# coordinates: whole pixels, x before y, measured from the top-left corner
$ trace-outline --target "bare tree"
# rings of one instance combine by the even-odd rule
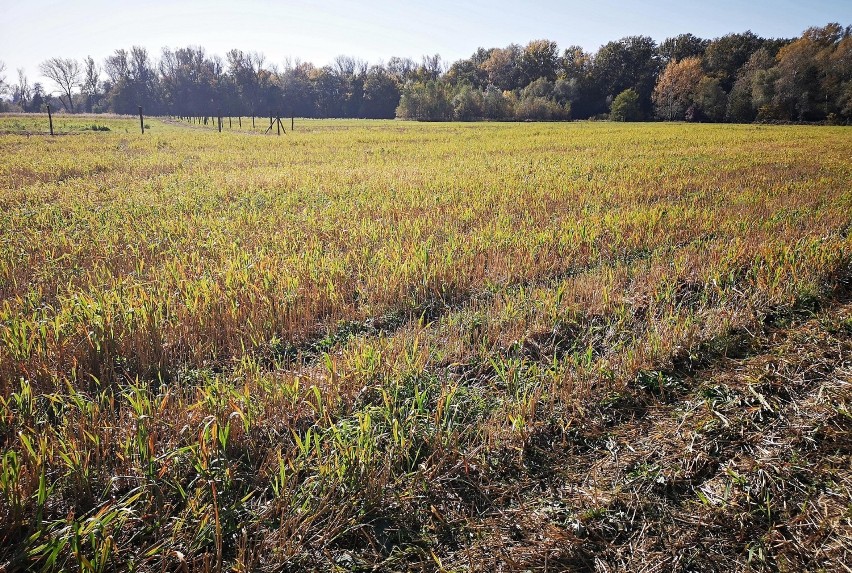
[[[254,68],[255,72],[259,74],[263,68],[266,58],[263,53],[255,52],[251,52],[248,56]]]
[[[445,67],[439,54],[435,54],[433,55],[424,55],[422,58],[421,68],[428,79],[438,79],[445,71]]]
[[[349,77],[366,74],[369,67],[368,62],[351,56],[339,55],[333,60],[333,68],[336,74],[340,77]]]
[[[6,82],[5,69],[6,71],[6,64],[2,61],[0,61],[0,95],[2,95],[8,90],[8,86]]]
[[[105,70],[110,80],[111,84],[116,84],[123,79],[128,79],[130,72],[129,56],[126,50],[118,48],[112,56],[108,56],[105,61]]]
[[[18,79],[18,83],[15,90],[15,94],[14,98],[21,106],[25,111],[32,95],[32,89],[30,85],[24,69],[22,68],[17,68]]]
[[[228,67],[228,73],[234,80],[247,111],[253,114],[259,107],[262,80],[263,76],[265,57],[257,52],[244,53],[243,51],[234,49],[227,53]]]
[[[221,81],[225,73],[225,64],[222,58],[218,55],[214,55],[211,59],[211,68],[213,75],[217,82]]]
[[[403,58],[394,56],[396,57],[391,57],[387,64],[386,68],[389,73],[397,78],[400,83],[404,83],[415,72],[417,67],[415,62],[410,58]]]
[[[283,68],[281,68],[280,72],[285,73],[293,70],[301,65],[301,58],[294,58],[290,56],[286,56],[283,60]],[[277,65],[273,64],[276,74],[280,73]]]
[[[80,84],[80,80],[81,72],[79,62],[73,59],[68,59],[55,57],[47,60],[41,63],[40,68],[43,75],[53,81],[63,93],[59,98],[65,108],[72,113],[74,112],[72,94],[72,90]]]
[[[155,74],[155,68],[152,63],[146,48],[137,45],[131,46],[129,63],[130,65],[130,75],[133,80],[140,84],[146,84],[150,82]]]
[[[100,81],[101,70],[96,64],[92,57],[88,56],[84,61],[85,68],[83,81],[81,85],[81,90],[86,96],[86,111],[90,112],[94,101],[98,94],[98,88]]]

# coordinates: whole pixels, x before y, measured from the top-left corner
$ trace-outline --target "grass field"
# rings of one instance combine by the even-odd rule
[[[84,118],[79,125],[109,126],[109,131],[76,130],[66,137],[28,136],[44,118],[0,117],[0,564],[4,570],[255,571],[259,570],[596,571],[835,571],[852,560],[852,130],[832,127],[579,123],[549,124],[444,124],[300,120],[281,137],[226,130],[151,119],[144,137],[132,119]]]

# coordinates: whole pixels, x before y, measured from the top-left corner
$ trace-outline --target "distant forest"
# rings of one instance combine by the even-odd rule
[[[592,54],[575,45],[561,51],[555,42],[543,39],[501,48],[480,48],[468,58],[447,65],[439,55],[423,57],[421,61],[396,57],[375,66],[354,57],[340,56],[324,68],[298,61],[275,65],[256,52],[229,51],[223,59],[198,47],[163,49],[156,59],[143,47],[117,50],[100,64],[89,57],[82,61],[58,57],[43,62],[40,69],[54,95],[47,95],[44,84],[30,83],[22,69],[17,72],[17,84],[7,78],[0,62],[0,90],[2,111],[43,111],[49,100],[71,113],[94,112],[135,113],[140,105],[150,115],[289,115],[322,118],[399,118],[434,121],[603,119],[732,122],[763,121],[849,123],[852,118],[852,27],[833,24],[808,29],[797,39],[766,39],[749,32],[730,34],[710,40],[683,33],[658,44],[650,37],[632,36],[608,43]]]

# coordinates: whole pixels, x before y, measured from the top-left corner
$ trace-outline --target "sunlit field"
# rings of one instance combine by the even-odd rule
[[[852,304],[852,130],[834,127],[584,123],[458,124],[353,121],[282,120],[287,133],[264,135],[270,118],[224,120],[224,128],[147,117],[143,136],[137,118],[92,116],[66,121],[62,136],[47,137],[47,116],[0,117],[0,566],[6,570],[154,571],[425,570],[615,571],[833,570],[852,559]]]

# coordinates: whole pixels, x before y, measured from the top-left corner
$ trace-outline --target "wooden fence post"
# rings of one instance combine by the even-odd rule
[[[230,115],[229,118],[229,129],[232,129],[232,119]]]
[[[53,136],[54,134],[52,119],[52,115],[49,103],[47,106],[47,110],[49,119],[49,123],[50,135]]]
[[[140,126],[142,134],[144,135],[145,131],[144,125],[143,114],[142,106],[139,106],[138,109],[139,112]]]
[[[294,129],[294,117],[291,113],[291,131],[295,130]]]

